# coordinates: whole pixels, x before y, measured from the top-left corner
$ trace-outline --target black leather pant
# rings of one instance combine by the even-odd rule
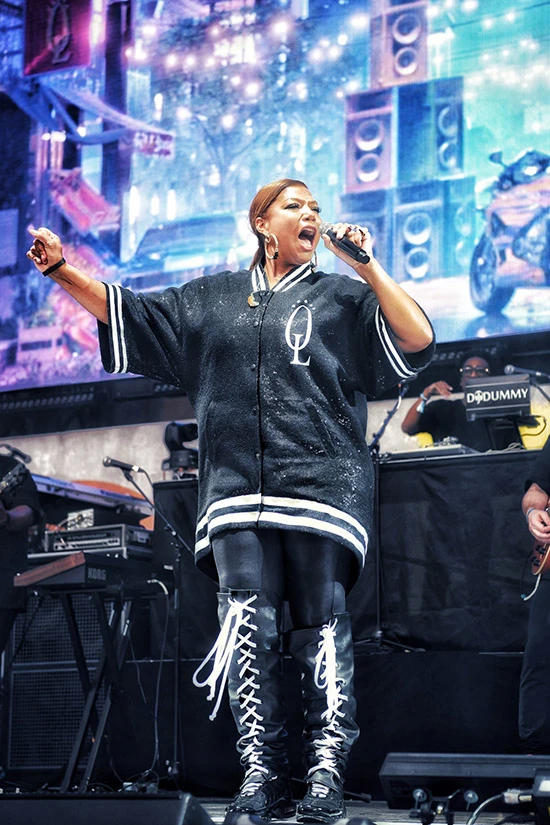
[[[330,620],[333,614],[345,611],[345,594],[349,589],[353,567],[356,563],[349,549],[333,540],[313,534],[297,531],[274,529],[237,529],[227,531],[214,539],[212,545],[221,588],[231,590],[253,590],[269,593],[273,601],[287,600],[294,628],[317,627]]]
[[[290,652],[300,668],[305,721],[305,767],[314,779],[338,789],[350,748],[358,736],[353,695],[353,647],[349,617],[345,612],[345,594],[351,580],[353,557],[348,549],[331,540],[301,531],[267,530],[229,530],[212,543],[220,581],[219,608],[220,626],[239,604],[246,606],[236,654],[232,660],[228,679],[230,704],[240,736],[238,747],[243,765],[268,766],[272,773],[286,769],[286,748],[285,711],[282,702],[282,668],[281,617],[283,601],[288,601],[293,628],[290,637]],[[336,660],[336,671],[327,679],[327,664],[321,666],[317,660],[328,643],[328,661]],[[330,709],[328,703],[329,691],[332,697]]]

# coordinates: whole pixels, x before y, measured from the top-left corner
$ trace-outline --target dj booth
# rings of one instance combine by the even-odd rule
[[[387,752],[509,753],[516,743],[518,682],[529,607],[520,595],[534,586],[527,561],[532,545],[519,504],[537,452],[524,450],[464,454],[459,447],[448,450],[428,449],[409,454],[382,454],[380,465],[380,545],[370,547],[364,571],[349,598],[355,641],[358,720],[362,734],[349,760],[347,785],[350,791],[376,791],[380,767]],[[240,781],[241,772],[234,746],[234,725],[225,701],[214,724],[207,719],[211,709],[204,692],[192,686],[192,674],[217,636],[216,585],[195,568],[191,553],[182,550],[179,585],[179,680],[174,679],[175,658],[173,597],[169,600],[167,641],[163,646],[167,598],[150,599],[131,631],[130,653],[138,659],[122,668],[121,681],[107,724],[108,758],[120,776],[131,776],[149,767],[156,739],[151,709],[160,684],[158,723],[160,764],[170,761],[176,744],[183,788],[199,795],[230,795]],[[82,693],[60,610],[48,601],[33,621],[12,670],[4,719],[4,764],[10,774],[49,781],[64,768],[79,723]],[[197,496],[195,479],[166,481],[155,485],[155,502],[192,547]],[[298,672],[290,658],[285,659],[291,759],[294,775],[300,776],[301,718]],[[156,517],[151,563],[155,571],[174,564],[176,549],[171,535]],[[83,592],[74,602],[88,657],[99,660],[97,632],[91,629],[89,599]],[[43,484],[43,501],[59,507],[63,492]],[[377,625],[376,595],[379,588],[383,643],[372,642]],[[20,644],[26,620],[21,616],[14,634],[14,645]],[[179,729],[174,739],[175,685],[178,691]],[[98,778],[110,772],[100,756],[97,762]],[[139,735],[129,748],[130,731],[140,731]],[[380,588],[376,587],[376,569],[380,570]],[[158,683],[159,660],[165,657]],[[122,520],[120,507],[112,519]],[[34,595],[26,615],[32,615]],[[392,647],[395,640],[406,648]]]

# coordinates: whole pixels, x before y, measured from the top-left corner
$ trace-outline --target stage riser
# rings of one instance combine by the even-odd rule
[[[48,796],[38,794],[33,797],[13,797],[0,796],[0,820],[8,825],[65,825],[98,825],[98,823],[116,823],[116,825],[212,825],[212,820],[197,801],[189,794],[171,795],[165,798],[161,795],[148,798],[144,795],[127,797],[126,795],[106,797],[102,795],[83,797],[66,795]]]
[[[481,802],[512,788],[531,789],[538,771],[547,777],[550,770],[549,758],[544,756],[453,753],[449,754],[401,753],[389,753],[379,773],[385,798],[390,808],[410,808],[413,791],[420,787],[434,798],[449,797],[455,793],[453,810],[468,811],[465,792],[474,790]],[[506,810],[511,814],[526,813],[526,804],[514,805],[503,804],[503,800],[495,800],[493,806],[487,810]],[[456,794],[457,789],[462,789],[462,793]]]

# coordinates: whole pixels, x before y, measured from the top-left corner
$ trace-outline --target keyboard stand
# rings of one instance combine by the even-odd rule
[[[44,591],[60,599],[65,617],[85,702],[77,733],[60,787],[61,792],[75,791],[85,793],[92,778],[113,701],[113,692],[121,689],[121,674],[130,637],[130,632],[136,600],[144,593],[150,574],[150,562],[143,560],[94,555],[79,551],[19,574],[14,579],[14,587],[31,587],[35,590]],[[95,608],[102,641],[102,651],[92,678],[89,673],[81,637],[71,597],[78,593],[88,593]],[[92,735],[92,744],[82,778],[77,784],[76,775],[88,732]],[[106,605],[113,600],[112,607]]]
[[[91,596],[96,612],[103,643],[103,649],[92,680],[90,681],[84,655],[81,640],[72,605],[71,594],[66,592],[60,594],[68,625],[76,661],[85,699],[85,704],[76,736],[60,787],[61,794],[75,789],[78,793],[85,793],[91,780],[101,745],[112,704],[113,689],[120,689],[120,675],[129,641],[134,602],[134,596],[126,597],[119,592],[115,597],[110,620],[107,615],[106,594],[96,591]],[[92,745],[82,777],[76,787],[75,778],[81,753],[85,743],[88,731],[92,732]],[[98,703],[103,697],[103,708],[98,713]]]

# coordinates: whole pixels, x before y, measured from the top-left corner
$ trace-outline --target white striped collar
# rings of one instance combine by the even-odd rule
[[[314,270],[310,261],[291,270],[276,283],[272,290],[273,292],[286,291],[290,289],[306,277]],[[252,291],[268,291],[270,289],[265,271],[260,262],[252,271]]]

